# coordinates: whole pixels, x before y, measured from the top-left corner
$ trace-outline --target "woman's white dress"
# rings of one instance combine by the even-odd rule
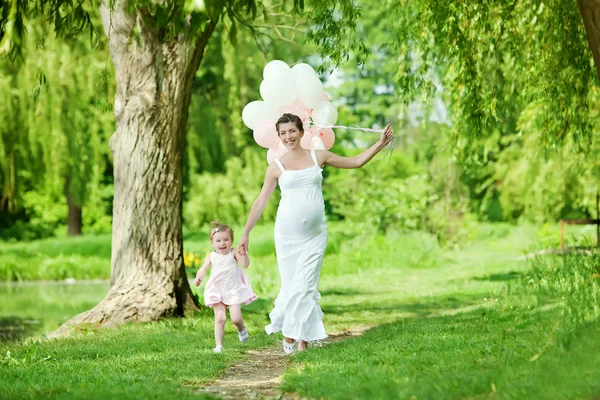
[[[281,287],[270,316],[271,322],[265,329],[268,334],[281,331],[285,337],[308,341],[324,339],[327,335],[322,321],[323,313],[319,304],[320,295],[318,289],[320,274],[327,242],[327,229],[322,192],[322,169],[318,164],[314,150],[310,151],[315,166],[300,170],[286,170],[278,159],[274,160],[282,171],[279,180],[281,192],[281,200],[278,208],[275,226],[275,242],[278,266],[281,279]]]

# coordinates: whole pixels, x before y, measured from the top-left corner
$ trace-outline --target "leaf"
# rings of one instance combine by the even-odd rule
[[[235,46],[237,42],[237,25],[235,21],[236,20],[231,20],[231,24],[229,28],[228,34],[228,38],[232,45]]]

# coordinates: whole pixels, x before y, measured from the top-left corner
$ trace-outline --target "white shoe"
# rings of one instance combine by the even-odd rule
[[[283,341],[283,349],[285,353],[289,355],[294,353],[296,350],[296,342],[288,343],[284,338]]]
[[[249,334],[245,327],[241,332],[238,332],[239,340],[244,343],[248,341],[249,335]]]
[[[223,351],[223,346],[221,345],[217,345],[213,350],[214,353],[222,353]]]

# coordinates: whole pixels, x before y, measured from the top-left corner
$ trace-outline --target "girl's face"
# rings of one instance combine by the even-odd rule
[[[227,254],[230,250],[232,246],[232,240],[230,232],[226,231],[221,231],[215,233],[212,238],[211,243],[216,252],[222,254]]]
[[[300,140],[303,136],[303,132],[299,130],[295,123],[289,122],[287,123],[283,123],[279,125],[279,135],[280,139],[286,147],[290,150],[300,146]]]

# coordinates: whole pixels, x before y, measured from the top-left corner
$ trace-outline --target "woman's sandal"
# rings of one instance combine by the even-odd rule
[[[296,342],[288,343],[284,338],[283,341],[283,349],[285,353],[289,355],[294,353],[296,350]]]

